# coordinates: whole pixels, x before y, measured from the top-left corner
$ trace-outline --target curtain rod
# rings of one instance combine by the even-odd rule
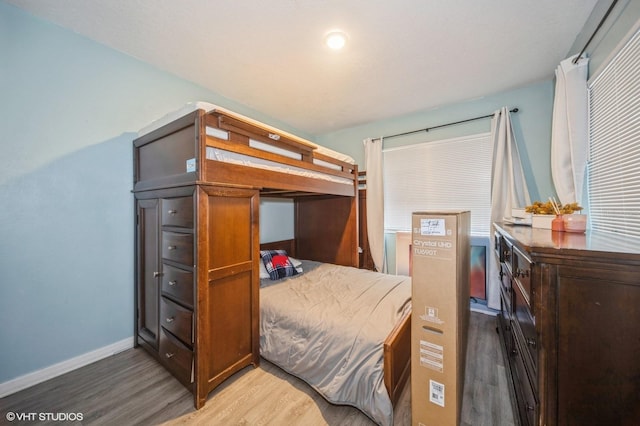
[[[490,115],[481,116],[464,120],[458,121],[430,127],[418,130],[416,130],[388,136],[385,136],[381,139],[386,139],[403,136],[415,133],[423,132],[427,132],[431,130],[443,127],[454,125],[486,118],[490,118],[494,116],[494,114],[488,114]],[[515,108],[509,111],[512,113],[516,113],[520,110],[517,108]]]
[[[596,34],[600,29],[603,24],[616,4],[618,0],[613,0],[607,11],[590,37],[580,52],[572,62],[574,64],[576,64],[583,54],[593,39]]]

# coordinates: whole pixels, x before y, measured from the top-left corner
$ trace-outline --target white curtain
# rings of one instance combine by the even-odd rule
[[[556,82],[552,123],[551,158],[551,166],[552,176],[556,192],[562,204],[577,202],[582,203],[583,189],[588,152],[588,96],[587,85],[588,59],[584,58],[573,64],[574,56],[561,62],[556,71]]]
[[[531,203],[529,194],[517,146],[511,123],[510,111],[504,107],[494,113],[491,125],[491,137],[493,144],[492,178],[491,197],[491,223],[502,221],[504,217],[510,217],[512,208],[524,207]],[[499,270],[495,255],[489,256],[490,264],[487,294],[487,306],[493,309],[500,309],[500,285]],[[490,245],[492,254],[494,249],[493,231],[491,231]]]
[[[384,239],[384,201],[383,178],[383,157],[382,148],[383,142],[382,138],[373,139],[369,138],[364,140],[365,152],[366,184],[366,191],[367,232],[371,254],[376,268],[379,272],[386,272],[386,265]]]

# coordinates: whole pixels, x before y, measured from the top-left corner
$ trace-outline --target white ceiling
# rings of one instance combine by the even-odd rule
[[[186,79],[311,134],[321,134],[357,125],[480,97],[553,77],[555,68],[565,57],[595,5],[595,0],[226,0],[6,0],[34,15],[57,24]],[[323,35],[336,27],[348,32],[349,42],[344,51],[334,52],[323,46]]]

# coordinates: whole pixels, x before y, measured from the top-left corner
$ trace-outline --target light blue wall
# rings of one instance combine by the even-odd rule
[[[117,342],[133,335],[134,290],[133,251],[132,141],[137,130],[166,113],[194,100],[213,102],[304,137],[309,136],[289,126],[197,86],[44,21],[35,18],[16,8],[0,1],[0,186],[0,349],[0,383]]]
[[[285,240],[294,238],[294,205],[292,200],[275,198],[268,199],[262,198],[260,205],[260,242],[271,242]]]

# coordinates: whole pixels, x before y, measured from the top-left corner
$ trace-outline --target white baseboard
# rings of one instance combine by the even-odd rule
[[[71,371],[126,350],[132,348],[134,342],[133,336],[76,357],[69,359],[34,372],[23,375],[0,384],[0,398],[11,394]]]
[[[470,307],[470,311],[480,313],[492,316],[495,316],[500,312],[487,307],[485,306],[487,305],[475,304],[472,303]]]

